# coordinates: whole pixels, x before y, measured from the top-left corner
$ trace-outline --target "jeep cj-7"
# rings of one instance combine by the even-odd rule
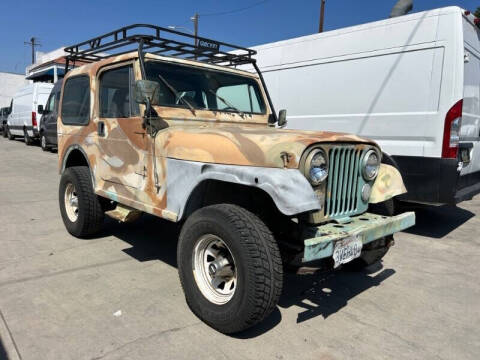
[[[415,214],[410,212],[394,216],[372,211],[406,191],[400,175],[394,167],[381,163],[382,152],[374,142],[352,135],[322,132],[283,130],[287,114],[283,109],[277,116],[252,50],[151,25],[131,25],[66,48],[67,58],[58,119],[58,147],[60,175],[59,200],[62,218],[68,231],[76,237],[92,236],[102,228],[105,213],[120,221],[132,221],[143,212],[182,224],[177,254],[179,276],[187,302],[193,312],[208,325],[224,333],[238,332],[259,323],[275,308],[282,290],[284,265],[315,262],[321,266],[335,268],[342,265],[358,269],[380,260],[393,243],[393,234],[415,224]],[[241,65],[253,66],[257,73],[237,69]],[[158,228],[158,241],[162,241],[162,229]],[[69,70],[71,65],[83,65]]]

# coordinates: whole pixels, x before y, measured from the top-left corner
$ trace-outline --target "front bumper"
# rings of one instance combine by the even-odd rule
[[[335,222],[328,223],[320,226],[307,228],[304,232],[304,255],[302,261],[305,262],[331,257],[333,254],[335,243],[340,240],[355,235],[361,238],[364,245],[373,241],[403,230],[412,226],[415,224],[415,212],[407,212],[396,216],[390,217],[367,213],[351,218],[349,222],[340,224]]]

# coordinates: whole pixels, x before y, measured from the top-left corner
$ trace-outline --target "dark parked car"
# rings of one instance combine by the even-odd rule
[[[4,108],[0,108],[0,131],[2,131],[3,135],[3,137],[6,137],[6,125],[8,116],[10,112],[10,107],[2,107]]]
[[[41,105],[38,108],[38,113],[42,114],[40,121],[40,140],[41,148],[45,151],[52,148],[57,147],[57,126],[58,106],[62,84],[63,80],[60,80],[55,83],[44,109]]]

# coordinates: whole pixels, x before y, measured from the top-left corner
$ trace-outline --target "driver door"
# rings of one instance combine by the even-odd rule
[[[143,127],[143,122],[138,105],[134,100],[133,92],[135,79],[133,63],[119,65],[101,70],[98,76],[98,109],[96,113],[97,133],[100,157],[99,164],[99,174],[104,183],[105,190],[109,192],[115,191],[116,195],[133,200],[137,197],[136,189],[142,188],[145,183],[147,175],[145,165],[147,155],[146,148],[146,133]]]

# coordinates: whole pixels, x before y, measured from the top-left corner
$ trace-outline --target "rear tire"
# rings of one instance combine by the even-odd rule
[[[7,136],[9,140],[14,140],[15,138],[16,137],[12,134],[11,133],[9,128],[7,125]]]
[[[104,220],[104,214],[99,197],[94,192],[89,168],[85,166],[74,166],[66,169],[62,174],[59,187],[59,201],[60,209],[63,221],[68,232],[74,236],[82,238],[96,234],[102,229]]]
[[[25,145],[29,146],[33,144],[33,140],[28,134],[27,130],[24,129],[24,139]]]
[[[196,316],[213,328],[225,334],[235,333],[256,325],[268,316],[277,305],[283,287],[283,271],[280,253],[276,242],[271,232],[257,216],[238,206],[227,204],[218,204],[199,209],[188,218],[181,231],[177,252],[178,271],[187,303]],[[210,268],[218,262],[223,264],[218,273]],[[223,262],[227,258],[227,266]]]

